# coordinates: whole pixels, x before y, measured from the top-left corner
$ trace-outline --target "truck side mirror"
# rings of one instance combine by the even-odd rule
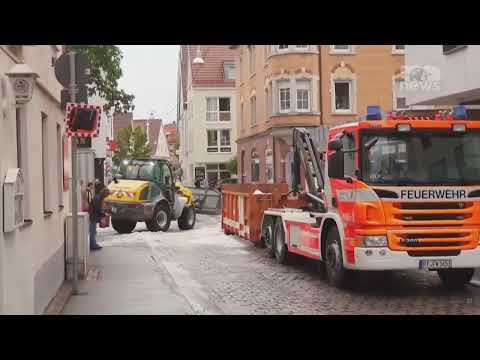
[[[330,178],[343,179],[344,177],[344,154],[342,150],[339,150],[334,153],[328,157],[328,175]]]
[[[338,151],[342,150],[343,146],[341,139],[332,139],[328,144],[328,150]]]

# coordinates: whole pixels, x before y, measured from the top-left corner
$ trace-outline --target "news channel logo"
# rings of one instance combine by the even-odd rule
[[[429,65],[411,65],[403,67],[403,74],[404,80],[400,86],[400,90],[406,92],[436,92],[440,91],[441,79],[440,69],[438,67]]]

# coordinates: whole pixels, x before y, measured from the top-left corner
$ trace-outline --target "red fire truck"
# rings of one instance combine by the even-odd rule
[[[379,106],[370,106],[364,120],[329,129],[327,148],[321,149],[312,139],[307,129],[297,127],[293,132],[294,153],[291,190],[284,184],[263,185],[247,184],[225,185],[223,192],[222,228],[226,234],[236,234],[266,247],[269,253],[281,264],[288,262],[289,256],[295,254],[318,260],[324,266],[328,280],[337,287],[348,286],[355,271],[374,271],[416,269],[436,271],[446,286],[462,286],[471,280],[475,268],[480,266],[479,232],[480,228],[480,121],[467,120],[465,107],[455,107],[449,116],[439,115],[432,119],[409,118],[392,114],[383,119]],[[303,174],[305,178],[305,190],[301,186]]]

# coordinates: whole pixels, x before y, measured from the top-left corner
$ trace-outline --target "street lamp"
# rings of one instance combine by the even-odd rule
[[[32,99],[34,84],[35,79],[39,77],[28,65],[24,63],[20,63],[15,65],[6,75],[8,76],[15,94],[15,98],[17,105],[22,105],[28,103]]]
[[[197,50],[197,54],[193,61],[193,64],[204,64],[204,60],[201,55],[200,45],[198,45]]]

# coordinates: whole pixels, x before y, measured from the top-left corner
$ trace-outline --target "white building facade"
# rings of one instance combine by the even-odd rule
[[[108,142],[114,138],[113,133],[113,116],[103,111],[102,113],[100,125],[99,136],[92,138],[92,148],[94,152],[95,164],[94,166],[95,178],[106,185],[112,180],[112,174],[111,170],[112,166],[112,152],[108,150]],[[89,104],[100,105],[103,107],[105,104],[105,100],[98,96],[89,97]]]
[[[213,185],[222,179],[232,177],[227,168],[226,163],[236,156],[236,127],[235,108],[236,94],[234,78],[234,53],[226,46],[209,46],[200,46],[200,52],[204,61],[204,64],[193,64],[194,55],[198,54],[197,47],[182,46],[180,52],[179,70],[178,117],[178,127],[180,139],[180,147],[179,158],[183,174],[181,182],[192,187],[197,179],[203,181],[204,185],[208,184]]]
[[[406,89],[407,103],[411,105],[465,105],[472,115],[477,114],[480,107],[480,45],[407,45],[405,54],[406,70]]]
[[[62,284],[65,278],[65,247],[64,224],[70,208],[70,143],[65,136],[64,114],[60,105],[60,94],[61,86],[57,81],[54,74],[54,61],[60,54],[60,47],[55,45],[39,45],[35,46],[19,45],[0,45],[0,79],[2,86],[2,110],[0,116],[0,186],[5,187],[5,175],[13,169],[19,168],[23,177],[23,206],[14,206],[18,210],[23,209],[23,217],[17,216],[22,220],[15,229],[6,229],[5,217],[7,212],[14,211],[11,203],[0,190],[0,221],[3,225],[0,229],[0,314],[39,314],[43,312]],[[20,107],[15,107],[13,90],[8,81],[6,75],[13,66],[24,61],[35,72],[39,75],[34,84],[33,96],[30,102]]]

